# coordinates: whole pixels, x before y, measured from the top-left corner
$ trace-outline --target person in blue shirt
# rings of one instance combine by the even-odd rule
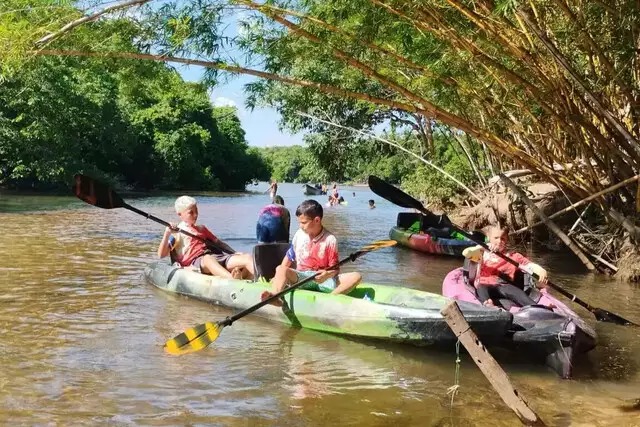
[[[290,212],[284,205],[284,201],[281,196],[276,195],[271,204],[267,205],[261,209],[258,215],[258,221],[256,227],[256,236],[259,243],[271,243],[280,242],[289,243],[290,221]]]

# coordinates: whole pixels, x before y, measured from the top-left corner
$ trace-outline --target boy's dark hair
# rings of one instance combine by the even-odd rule
[[[316,200],[310,199],[302,202],[297,208],[295,213],[296,217],[302,216],[303,215],[312,218],[318,217],[323,218],[323,209],[321,205]]]
[[[368,203],[371,205],[373,205],[375,203],[373,199],[369,199]]]
[[[278,204],[283,206],[285,205],[284,200],[280,195],[276,195],[273,200],[273,203]]]

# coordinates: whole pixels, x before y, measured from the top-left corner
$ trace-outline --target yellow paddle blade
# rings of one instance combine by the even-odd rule
[[[182,355],[198,351],[204,349],[216,340],[224,326],[218,323],[206,322],[189,329],[169,340],[165,344],[164,348],[167,353],[175,355]]]
[[[394,240],[381,240],[373,242],[369,245],[363,247],[362,250],[365,251],[370,251],[379,249],[396,245],[398,243]]]

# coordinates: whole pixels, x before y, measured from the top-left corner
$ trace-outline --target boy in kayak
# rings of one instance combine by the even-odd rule
[[[336,237],[322,225],[323,208],[316,200],[306,200],[297,207],[296,214],[300,227],[294,236],[291,245],[280,266],[276,268],[275,276],[272,281],[272,290],[264,292],[261,297],[262,301],[285,288],[285,284],[292,284],[311,276],[320,273],[314,280],[302,286],[302,289],[338,294],[346,294],[361,281],[361,274],[357,272],[339,274],[339,269],[327,270],[327,268],[339,262],[339,257]],[[295,261],[296,269],[290,268]],[[274,303],[281,306],[282,301]]]
[[[480,268],[474,284],[479,301],[486,306],[494,306],[492,299],[508,298],[521,306],[536,304],[522,289],[507,282],[513,280],[517,268],[492,252],[485,251],[483,247],[479,245],[467,248],[463,252],[463,256],[475,262],[480,263]],[[489,248],[494,252],[501,252],[520,264],[528,274],[536,273],[539,278],[538,288],[543,288],[547,285],[547,273],[545,269],[516,252],[506,252],[508,240],[508,229],[492,225],[487,234]]]
[[[280,195],[276,195],[272,203],[262,208],[258,215],[258,221],[256,227],[256,236],[259,243],[267,243],[280,242],[289,243],[290,221],[290,214],[288,209],[284,207],[284,200]]]
[[[244,268],[249,274],[247,278],[252,278],[254,273],[252,257],[248,254],[234,253],[230,254],[224,253],[223,249],[230,252],[234,252],[232,248],[217,238],[205,225],[196,225],[198,214],[197,201],[191,196],[180,196],[175,203],[175,210],[182,221],[176,226],[167,227],[158,248],[158,254],[160,258],[165,257],[173,251],[177,262],[183,267],[199,270],[203,273],[230,278],[242,278]],[[181,233],[175,233],[178,229],[182,229],[200,237],[214,242],[221,249],[208,247],[204,242]]]

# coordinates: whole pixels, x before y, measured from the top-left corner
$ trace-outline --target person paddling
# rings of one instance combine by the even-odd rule
[[[244,268],[248,273],[246,278],[253,278],[254,272],[252,257],[248,254],[235,253],[227,254],[220,249],[211,249],[202,241],[175,231],[182,229],[203,239],[213,241],[220,247],[233,252],[229,245],[219,239],[204,225],[196,225],[198,210],[196,199],[189,196],[182,196],[177,198],[174,204],[176,212],[182,221],[177,226],[173,224],[166,228],[157,252],[160,258],[168,256],[172,251],[175,256],[176,261],[181,267],[194,269],[203,273],[230,278],[242,278]]]
[[[314,275],[319,272],[321,273],[316,279],[302,286],[302,289],[338,294],[346,294],[360,282],[362,277],[358,272],[340,273],[339,270],[325,270],[329,267],[338,263],[339,257],[336,237],[322,225],[323,207],[316,201],[311,199],[303,202],[295,209],[300,228],[293,237],[292,243],[281,264],[276,269],[275,277],[273,278],[271,292],[265,291],[261,296],[262,301],[281,291],[287,283],[294,283]],[[290,267],[296,262],[296,270]],[[282,301],[273,303],[280,306]]]
[[[536,304],[534,300],[521,289],[508,282],[514,280],[517,268],[503,259],[491,252],[486,251],[481,245],[466,248],[463,252],[463,256],[481,265],[474,284],[479,301],[486,306],[494,306],[493,300],[504,298],[510,299],[521,306]],[[493,252],[505,252],[507,256],[513,259],[520,264],[522,268],[530,274],[535,273],[539,278],[538,287],[543,288],[547,286],[547,273],[545,269],[516,252],[507,252],[508,236],[508,229],[492,225],[487,232],[488,246]]]

